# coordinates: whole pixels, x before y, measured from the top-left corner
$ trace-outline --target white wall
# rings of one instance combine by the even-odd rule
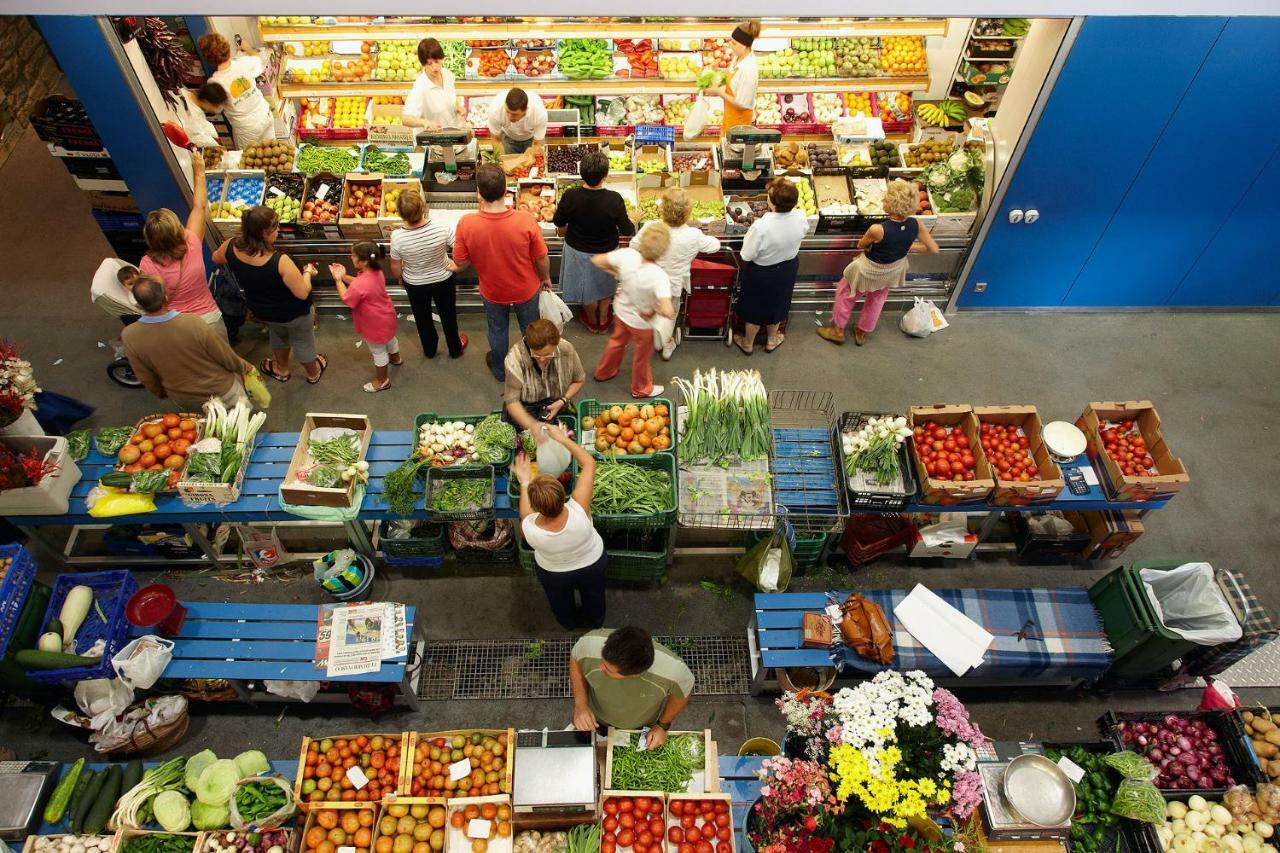
[[[992,125],[997,142],[997,172],[993,179],[998,183],[1023,131],[1069,25],[1067,19],[1035,19],[1016,59],[1012,78],[1004,93]]]

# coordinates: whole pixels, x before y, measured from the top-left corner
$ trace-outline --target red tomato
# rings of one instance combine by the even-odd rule
[[[732,831],[729,827],[725,826],[717,828],[716,837],[722,841],[726,841],[730,838]]]
[[[636,836],[636,842],[637,846],[646,849],[653,843],[653,837],[646,827],[645,829]]]
[[[936,427],[933,432],[933,436],[935,440],[942,440],[946,438],[948,434],[948,430],[943,427]]]
[[[682,801],[676,800],[670,803],[669,808],[673,815],[678,815],[682,814],[684,806]]]
[[[732,853],[732,846],[726,841],[720,841],[716,847],[716,853]]]
[[[611,837],[607,836],[602,838],[600,843],[601,853],[615,853],[616,849],[616,841]]]
[[[961,459],[963,465],[967,467],[973,467],[976,463],[975,457],[971,454],[965,452]]]
[[[701,830],[695,826],[687,829],[685,836],[687,841],[697,843],[702,837]]]
[[[976,479],[976,473],[972,470],[968,470],[964,472],[964,479],[967,481],[971,481]]]
[[[629,798],[624,798],[619,801],[618,807],[620,812],[628,813],[634,811],[634,802]]]
[[[724,809],[716,808],[715,823],[718,827],[727,827],[730,823],[730,817]]]
[[[667,833],[667,839],[672,844],[679,844],[683,837],[683,831],[677,826],[672,826]]]
[[[604,811],[608,814],[616,814],[618,811],[618,804],[615,798],[610,798],[604,802]]]
[[[617,845],[624,848],[633,846],[635,840],[635,836],[632,830],[628,829],[622,829],[617,835]]]
[[[611,814],[606,816],[602,823],[603,829],[608,832],[613,832],[618,828],[619,822],[617,817]]]
[[[728,815],[728,804],[721,800],[715,802],[714,809],[717,815],[723,814]]]
[[[936,474],[941,477],[945,477],[950,474],[951,468],[949,461],[945,459],[939,459],[936,464]]]
[[[693,844],[685,843],[681,843],[679,847],[679,853],[695,853],[695,848]]]
[[[659,818],[654,818],[649,821],[649,833],[656,838],[661,839],[664,828],[664,822]]]
[[[949,438],[943,442],[943,449],[949,452],[957,450],[957,445],[955,441]]]
[[[696,816],[692,814],[686,814],[682,816],[680,823],[682,827],[687,829],[695,826],[696,822]]]
[[[648,849],[647,853],[664,853],[662,843],[654,843]]]
[[[637,797],[634,801],[635,810],[638,812],[644,813],[648,811],[650,806],[650,798],[646,797]]]
[[[698,853],[714,853],[714,849],[712,845],[709,841],[701,841],[696,844],[695,849]]]
[[[624,810],[620,815],[619,822],[622,827],[628,829],[634,828],[636,823],[635,817],[633,813]]]

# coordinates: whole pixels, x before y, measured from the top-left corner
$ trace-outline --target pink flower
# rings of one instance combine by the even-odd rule
[[[811,815],[809,815],[804,818],[803,824],[806,829],[812,831],[817,828],[817,820]]]
[[[842,741],[842,736],[843,732],[842,727],[837,725],[828,730],[826,735],[829,743],[838,744]]]
[[[769,786],[766,785],[761,788],[761,795],[764,797],[768,797],[773,796],[773,789]]]

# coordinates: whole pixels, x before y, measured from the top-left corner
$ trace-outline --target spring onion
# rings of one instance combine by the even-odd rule
[[[656,514],[674,509],[671,477],[667,471],[635,465],[606,456],[597,466],[594,481],[592,504],[593,511],[607,515],[634,514],[639,515]]]
[[[189,481],[234,483],[246,456],[250,452],[253,440],[267,417],[265,411],[251,415],[251,407],[242,401],[229,410],[217,398],[205,402],[203,409],[205,417],[201,440],[192,447],[185,478]]]
[[[155,796],[163,791],[185,791],[185,759],[180,757],[169,760],[155,769],[146,771],[143,781],[120,797],[110,821],[111,826],[119,828],[139,828],[145,824],[150,805]]]
[[[883,416],[868,418],[864,424],[854,431],[845,431],[841,437],[845,472],[848,477],[855,478],[859,472],[866,472],[878,485],[888,485],[900,477],[898,449],[912,433],[904,417]]]
[[[673,381],[681,390],[688,408],[682,440],[681,456],[683,461],[695,463],[708,462],[727,467],[731,460],[748,461],[767,457],[771,451],[770,410],[767,394],[758,371],[718,371],[714,368],[707,372],[695,371],[692,383],[679,377]]]

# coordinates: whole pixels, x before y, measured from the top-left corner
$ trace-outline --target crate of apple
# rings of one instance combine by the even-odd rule
[[[332,201],[312,198],[303,205],[301,216],[302,221],[316,223],[331,223],[337,220],[338,205]]]
[[[412,780],[409,787],[410,796],[449,797],[507,794],[511,792],[511,756],[508,749],[510,733],[506,731],[455,732],[417,735],[412,754]],[[469,762],[469,774],[456,779],[452,778],[451,767],[463,761]]]
[[[673,794],[668,803],[668,814],[666,834],[667,853],[685,853],[690,850],[717,853],[734,853],[735,847],[730,804],[728,796],[716,797],[687,798]]]
[[[1099,433],[1104,450],[1126,476],[1158,476],[1159,472],[1145,440],[1134,421],[1127,420],[1118,422],[1101,422]]]
[[[402,735],[352,735],[318,739],[306,739],[303,750],[302,773],[298,790],[299,798],[305,802],[368,801],[378,802],[384,795],[397,793]],[[367,780],[367,784],[358,787],[352,777],[361,775],[351,771],[357,767]]]
[[[376,219],[381,209],[382,199],[381,183],[354,181],[348,181],[347,192],[342,212],[342,219]]]
[[[378,834],[374,846],[374,853],[437,853],[445,849],[447,816],[446,809],[441,803],[399,802],[385,806],[377,826]]]
[[[996,472],[1000,480],[1028,482],[1040,478],[1040,472],[1030,448],[1030,441],[1022,427],[1015,424],[1003,424],[982,422],[979,429],[981,446],[989,462]]]
[[[975,480],[977,459],[970,442],[960,425],[946,426],[929,421],[913,426],[913,438],[918,456],[930,477],[958,482]]]
[[[510,853],[514,846],[511,806],[504,795],[495,797],[470,798],[465,802],[461,800],[450,806],[448,847],[452,851],[465,851],[469,849],[472,853]]]
[[[664,820],[665,802],[662,793],[628,795],[620,794],[607,794],[604,800],[600,849],[601,853],[663,853],[663,840],[666,828]]]

